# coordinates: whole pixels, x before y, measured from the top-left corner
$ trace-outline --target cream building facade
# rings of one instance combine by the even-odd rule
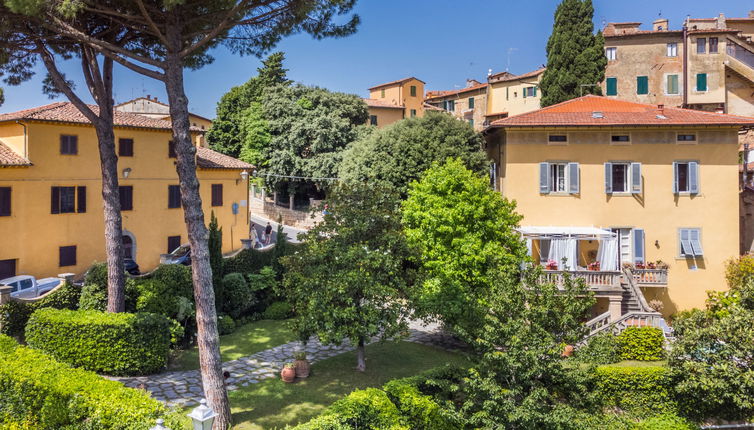
[[[486,117],[488,122],[507,117],[540,109],[541,92],[538,87],[545,68],[543,67],[533,71],[519,75],[514,75],[508,72],[493,74],[488,77],[488,92]]]
[[[424,91],[425,83],[414,77],[406,78],[382,84],[369,88],[369,98],[364,99],[368,106],[370,118],[368,123],[381,127],[392,123],[404,118],[419,117],[424,116]],[[398,112],[402,113],[399,119]]]
[[[438,109],[448,112],[458,119],[468,122],[475,130],[480,131],[484,129],[487,109],[487,97],[488,87],[487,83],[482,83],[476,80],[468,79],[464,88],[456,90],[442,91],[429,91],[426,96],[425,103]]]

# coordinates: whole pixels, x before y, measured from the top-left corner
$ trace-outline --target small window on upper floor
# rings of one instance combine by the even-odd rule
[[[626,144],[630,143],[630,135],[612,135],[611,138],[611,143],[616,144]]]
[[[370,115],[370,125],[377,126],[378,124],[378,119],[377,115]]]
[[[686,193],[691,194],[699,194],[699,163],[695,161],[682,161],[673,163],[673,194],[682,194]]]
[[[666,94],[671,95],[675,95],[679,94],[679,83],[677,74],[673,74],[671,75],[667,75],[666,84]]]
[[[410,86],[410,96],[412,97],[416,97],[417,95],[417,87],[415,85],[411,85],[413,86]]]
[[[175,146],[175,142],[171,140],[171,141],[168,142],[168,154],[169,158],[177,158],[177,156]]]
[[[646,95],[649,93],[648,86],[648,77],[646,76],[637,76],[637,95]]]
[[[669,57],[677,57],[677,43],[673,42],[674,43],[667,43],[667,49],[666,56]]]
[[[525,87],[522,92],[524,98],[529,97],[536,97],[536,87]]]
[[[475,105],[475,101],[473,97],[470,97],[468,100],[468,108],[470,109],[474,109]]]
[[[706,38],[697,38],[696,41],[696,45],[697,49],[696,50],[697,54],[704,54],[706,51]]]
[[[707,78],[707,74],[705,73],[698,73],[696,76],[696,91],[701,92],[706,92],[708,89]]]
[[[133,139],[127,138],[120,138],[118,142],[118,156],[123,157],[132,157],[134,154],[134,150],[133,146],[134,144]]]
[[[548,141],[549,143],[553,143],[562,144],[567,143],[568,139],[567,135],[556,135],[552,134],[548,136]]]
[[[694,134],[678,134],[677,137],[677,141],[679,142],[690,143],[688,142],[695,143],[696,141],[696,135]]]
[[[606,95],[609,96],[613,96],[617,95],[617,78],[615,77],[610,77],[606,78]]]
[[[385,98],[385,89],[382,89],[381,92],[381,98]]]
[[[0,216],[11,216],[11,187],[0,187]]]
[[[710,38],[709,39],[709,53],[718,53],[718,42],[719,42],[717,37],[712,37]]]
[[[609,61],[613,61],[617,59],[617,48],[615,47],[610,47],[605,49],[606,56],[608,60]]]
[[[410,116],[413,118],[417,116],[417,110],[415,109],[411,109],[410,112]]]
[[[697,228],[682,228],[678,230],[679,232],[679,255],[686,257],[692,257],[703,256],[703,249],[701,243],[701,229]]]
[[[73,135],[60,135],[60,154],[65,155],[78,155],[78,145],[77,136]]]

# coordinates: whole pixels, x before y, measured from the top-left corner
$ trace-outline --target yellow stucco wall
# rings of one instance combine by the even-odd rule
[[[489,94],[487,100],[487,113],[488,115],[506,112],[511,116],[520,114],[536,110],[540,108],[541,91],[537,87],[537,93],[535,97],[523,97],[523,90],[527,87],[538,86],[542,75],[518,80],[498,82],[490,82],[489,87]]]
[[[28,274],[43,277],[65,272],[81,274],[93,261],[105,261],[103,208],[101,194],[101,177],[96,136],[91,126],[31,123],[27,127],[32,166],[27,168],[0,168],[0,186],[12,187],[12,212],[10,217],[0,217],[0,260],[17,259],[17,274]],[[160,254],[167,252],[167,236],[180,235],[183,243],[188,242],[182,209],[168,209],[168,185],[177,185],[178,181],[173,158],[168,158],[168,142],[171,138],[170,131],[116,128],[116,138],[132,138],[134,142],[134,157],[120,157],[118,165],[119,172],[126,168],[132,169],[127,180],[120,176],[120,186],[133,185],[133,211],[122,211],[123,229],[135,237],[135,259],[143,271],[153,269],[159,262]],[[213,209],[223,229],[223,252],[240,248],[240,238],[248,234],[247,207],[239,207],[237,215],[232,214],[231,204],[247,200],[246,183],[242,181],[238,170],[199,170],[198,175],[206,222]],[[51,186],[87,186],[87,213],[51,214]],[[62,134],[78,135],[78,155],[60,155],[58,137]],[[59,267],[59,246],[77,245],[77,265]],[[211,184],[223,184],[223,207],[211,207]],[[16,125],[0,124],[0,137]]]
[[[404,118],[404,111],[401,109],[388,108],[374,107],[369,107],[368,110],[370,117],[373,115],[377,116],[377,127],[381,128],[401,120]],[[370,124],[369,119],[366,124]]]
[[[473,126],[476,131],[481,131],[486,127],[484,126],[487,104],[487,87],[480,89],[458,93],[442,97],[434,97],[425,101],[430,104],[439,108],[443,108],[443,102],[449,100],[454,100],[454,111],[447,111],[457,118],[466,121],[473,120]],[[474,98],[474,108],[469,108],[470,98]]]
[[[398,83],[374,88],[370,89],[370,94],[369,98],[380,100],[399,106],[405,106],[404,115],[406,118],[411,117],[411,111],[416,110],[416,116],[423,116],[424,112],[423,106],[424,94],[424,83],[416,79],[410,79],[402,83]],[[411,96],[410,87],[416,85],[416,96]]]
[[[675,130],[630,129],[621,131],[631,133],[631,145],[610,145],[609,140],[616,130],[588,131],[568,130],[569,143],[565,145],[547,145],[547,131],[509,131],[501,138],[505,143],[503,147],[492,145],[490,156],[504,159],[498,185],[505,196],[516,201],[518,210],[524,217],[523,226],[592,226],[606,228],[641,228],[645,230],[646,261],[662,260],[670,265],[668,288],[645,288],[647,300],[657,297],[665,302],[664,314],[670,314],[678,310],[704,306],[705,291],[725,289],[724,262],[738,254],[738,142],[736,129],[722,129],[685,129],[681,131],[698,133],[698,144],[675,144]],[[539,162],[567,161],[580,163],[580,193],[576,195],[539,194]],[[638,195],[605,194],[604,163],[609,161],[630,161],[642,163],[643,191]],[[694,196],[672,194],[672,162],[681,160],[697,160],[700,164],[700,193]],[[694,260],[680,257],[678,228],[701,228],[704,258]]]

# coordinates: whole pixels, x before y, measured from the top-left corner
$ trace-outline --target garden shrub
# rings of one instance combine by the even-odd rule
[[[224,276],[222,280],[223,300],[221,310],[234,318],[240,318],[257,302],[253,291],[246,281],[245,277],[240,273],[231,273]]]
[[[94,285],[98,286],[102,289],[107,289],[108,281],[108,277],[107,262],[98,262],[91,265],[84,275],[84,285]]]
[[[289,302],[274,302],[268,306],[263,313],[263,319],[280,320],[287,319],[293,315],[292,308]]]
[[[97,310],[102,311],[106,310],[108,293],[106,266],[102,263],[97,263],[90,268],[85,277],[85,284],[81,291],[78,304],[78,309],[85,310]],[[136,282],[130,278],[126,278],[124,287],[125,299],[125,312],[134,312],[136,309],[136,304],[139,293],[137,289]],[[102,272],[104,266],[105,273]],[[91,280],[90,284],[87,280]]]
[[[24,330],[29,318],[34,311],[42,308],[69,309],[73,310],[77,309],[80,295],[81,295],[81,288],[70,283],[66,283],[43,298],[34,302],[24,302],[12,301],[0,306],[0,333],[14,337],[19,339],[23,338]]]
[[[665,413],[660,415],[649,417],[633,426],[631,430],[694,430],[699,429],[699,427],[685,419],[674,414]]]
[[[247,275],[248,283],[249,286],[254,293],[257,305],[252,308],[261,312],[273,301],[277,285],[277,276],[275,270],[270,266],[265,266],[257,273]]]
[[[616,337],[612,333],[606,332],[594,336],[589,339],[586,344],[575,351],[575,357],[578,361],[600,365],[615,363],[621,360],[620,346]]]
[[[665,355],[664,345],[665,339],[661,329],[653,327],[628,327],[616,338],[620,347],[620,355],[623,360],[629,360],[650,361],[661,360]]]
[[[407,381],[399,380],[395,380],[389,382],[383,386],[384,390],[403,416],[404,423],[409,425],[409,428],[419,430],[453,430],[461,427],[459,419],[450,411],[443,408],[430,397],[421,393],[418,388]]]
[[[183,428],[183,418],[160,402],[151,398],[147,392],[124,387],[121,383],[104,379],[91,372],[74,368],[54,360],[44,353],[19,345],[8,337],[0,335],[0,396],[3,406],[0,410],[0,428],[30,428],[42,430],[74,429],[79,430],[146,430],[153,426],[157,418],[165,418],[165,425],[173,429]]]
[[[164,316],[145,313],[136,314],[126,313],[105,313],[97,311],[79,311],[48,309],[37,310],[31,317],[26,327],[26,339],[30,347],[46,352],[56,359],[70,365],[101,373],[118,376],[154,373],[166,367],[170,345],[170,323]]]
[[[678,408],[674,399],[673,385],[670,368],[662,366],[640,367],[616,366],[600,366],[595,369],[594,374],[595,395],[601,404],[608,407],[615,407],[638,416],[647,416],[662,412],[673,412]]]
[[[384,391],[374,388],[354,391],[343,399],[337,401],[327,408],[323,415],[336,415],[339,422],[355,429],[394,430],[409,430],[409,427],[404,424],[400,412]]]
[[[107,290],[95,284],[90,284],[83,287],[79,302],[79,309],[82,310],[101,311],[105,311],[107,307]]]
[[[146,312],[159,314],[178,321],[183,321],[194,315],[193,296],[186,297],[172,289],[177,285],[170,285],[158,279],[145,279],[138,283],[136,287],[139,293],[136,303],[136,310],[139,312]]]
[[[192,275],[189,267],[178,264],[162,264],[152,272],[150,278],[165,284],[167,289],[177,295],[193,299],[194,295]]]
[[[263,267],[272,265],[275,255],[271,250],[261,251],[254,249],[244,249],[235,256],[231,258],[226,259],[223,266],[225,273],[241,273],[247,275],[259,272]]]
[[[218,331],[220,335],[224,335],[233,333],[236,327],[235,322],[231,316],[227,315],[218,315]]]

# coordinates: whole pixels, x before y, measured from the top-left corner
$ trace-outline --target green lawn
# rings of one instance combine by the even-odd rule
[[[297,340],[296,336],[287,326],[287,321],[273,320],[259,320],[239,327],[231,334],[220,337],[220,349],[223,362],[240,358],[286,343]],[[199,368],[198,349],[194,347],[188,350],[178,352],[171,360],[168,370],[191,370]]]
[[[366,347],[367,369],[363,374],[355,371],[355,352],[345,353],[313,364],[311,375],[308,379],[291,384],[284,383],[279,379],[270,379],[229,392],[235,426],[233,430],[254,430],[282,428],[304,422],[319,414],[330,404],[356,389],[381,386],[392,379],[416,375],[421,372],[447,363],[468,364],[462,354],[452,353],[426,346],[408,342],[386,342],[371,345]]]

